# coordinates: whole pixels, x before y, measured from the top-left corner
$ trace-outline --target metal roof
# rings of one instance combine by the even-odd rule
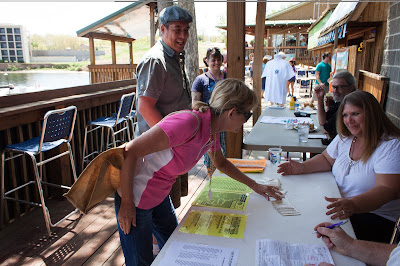
[[[90,33],[94,34],[115,36],[124,38],[135,39],[150,35],[150,7],[147,5],[153,0],[138,0],[133,3],[79,30],[77,32],[78,37],[87,37]]]
[[[359,3],[359,0],[353,0],[350,2],[340,2],[336,7],[329,19],[321,30],[321,35],[325,35],[328,32],[332,30],[332,28],[340,26],[347,22],[347,19],[352,13],[355,9]]]

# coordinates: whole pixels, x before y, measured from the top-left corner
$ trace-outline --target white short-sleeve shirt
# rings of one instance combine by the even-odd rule
[[[367,162],[364,163],[362,160],[354,161],[351,160],[349,154],[352,138],[343,137],[341,140],[338,134],[327,148],[327,152],[335,161],[332,168],[332,172],[340,190],[342,197],[349,198],[359,195],[369,190],[375,186],[376,178],[376,174],[400,174],[400,139],[396,138],[381,142]],[[392,221],[396,221],[400,215],[400,199],[391,201],[378,209],[371,212],[383,217]]]

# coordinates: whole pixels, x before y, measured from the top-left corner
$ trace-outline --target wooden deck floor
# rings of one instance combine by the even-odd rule
[[[28,214],[15,221],[0,231],[0,265],[120,265],[124,265],[124,257],[120,245],[114,210],[113,198],[110,197],[91,211],[86,215],[75,215],[52,230],[52,237],[47,236],[42,212],[40,208],[35,208]],[[179,221],[183,218],[191,203],[205,184],[206,176],[206,170],[201,160],[189,173],[189,194],[181,199],[181,206],[176,211]],[[54,220],[70,212],[73,208],[65,198],[53,199],[48,201],[50,212]]]
[[[86,215],[75,215],[52,230],[53,234],[50,238],[46,232],[43,216],[41,209],[35,208],[29,213],[21,217],[4,228],[0,230],[0,265],[117,265],[124,265],[124,257],[120,245],[114,210],[113,198],[110,197],[91,211]],[[181,198],[181,205],[176,211],[179,222],[184,217],[192,202],[204,186],[207,180],[206,170],[202,160],[189,172],[189,187],[188,196]],[[62,217],[73,209],[72,205],[64,198],[47,200],[53,220]],[[252,129],[252,118],[244,126],[245,135]],[[265,157],[264,152],[252,152],[250,157],[259,158]],[[245,158],[250,155],[248,151],[244,154]]]

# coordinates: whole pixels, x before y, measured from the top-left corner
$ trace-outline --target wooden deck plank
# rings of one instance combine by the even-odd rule
[[[120,247],[116,250],[114,252],[103,264],[103,266],[106,266],[125,265],[125,262],[123,252],[121,246],[118,246]],[[119,240],[118,238],[118,243],[120,243]]]
[[[34,226],[26,226],[27,230],[22,230],[21,234],[15,234],[12,241],[7,242],[13,244],[5,249],[1,248],[1,254],[5,254],[7,256],[6,263],[16,263],[19,265],[26,265],[41,264],[49,258],[60,253],[65,253],[71,250],[72,247],[76,247],[76,238],[74,241],[74,237],[80,234],[89,235],[90,237],[90,228],[96,227],[96,223],[101,225],[110,220],[115,220],[115,218],[112,199],[107,199],[103,204],[98,206],[88,214],[81,217],[76,221],[65,221],[56,228],[53,229],[53,237],[46,236],[45,228],[35,234],[38,228]],[[32,217],[33,220],[37,220],[34,224],[43,223],[39,226],[44,228],[44,223],[43,218],[36,212],[41,209],[37,209],[31,214],[37,214]],[[95,228],[91,230],[93,233],[99,230]],[[18,227],[22,229],[26,227]],[[3,256],[1,256],[0,260],[2,260]]]
[[[25,215],[2,230],[0,230],[0,265],[58,265],[62,264],[69,265],[124,265],[124,258],[119,239],[114,211],[113,198],[109,198],[93,209],[90,213],[79,218],[76,222],[72,221],[66,221],[60,224],[57,228],[53,228],[54,235],[51,237],[46,236],[46,232],[42,213],[40,208],[35,208],[29,215]],[[189,173],[189,195],[182,198],[182,202],[181,207],[176,210],[179,221],[184,217],[192,202],[207,182],[207,175],[202,159]],[[55,209],[52,214],[55,219],[66,211],[67,206],[71,207],[68,201],[61,202],[53,199],[48,202],[50,210]]]
[[[203,188],[205,186],[207,179],[207,172],[206,168],[203,163],[201,159],[197,164],[192,170],[193,174],[189,175],[189,181],[188,196],[184,197],[181,198],[181,206],[175,210],[178,218],[179,223],[185,215],[187,211],[190,207],[192,203]],[[189,174],[191,173],[190,171]]]
[[[102,215],[81,232],[79,234],[73,233],[73,238],[54,252],[46,252],[44,262],[42,265],[59,265],[63,263],[67,263],[70,265],[83,265],[92,255],[108,238],[115,233],[117,229],[115,215],[113,209],[111,208]]]
[[[101,245],[83,265],[86,266],[97,265],[101,265],[105,263],[109,258],[113,256],[116,251],[121,247],[120,243],[118,229],[114,234]],[[124,264],[124,260],[123,259],[122,264],[118,264],[120,265]],[[115,264],[113,263],[113,265],[117,265]]]

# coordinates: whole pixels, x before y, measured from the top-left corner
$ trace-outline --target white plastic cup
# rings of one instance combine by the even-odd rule
[[[309,126],[308,124],[298,124],[298,132],[299,142],[304,142],[302,143],[308,142]]]
[[[288,119],[286,122],[285,127],[285,129],[293,129],[294,127],[294,121],[292,119]]]
[[[270,160],[273,165],[280,164],[281,160],[282,149],[280,148],[269,148],[269,154]]]

